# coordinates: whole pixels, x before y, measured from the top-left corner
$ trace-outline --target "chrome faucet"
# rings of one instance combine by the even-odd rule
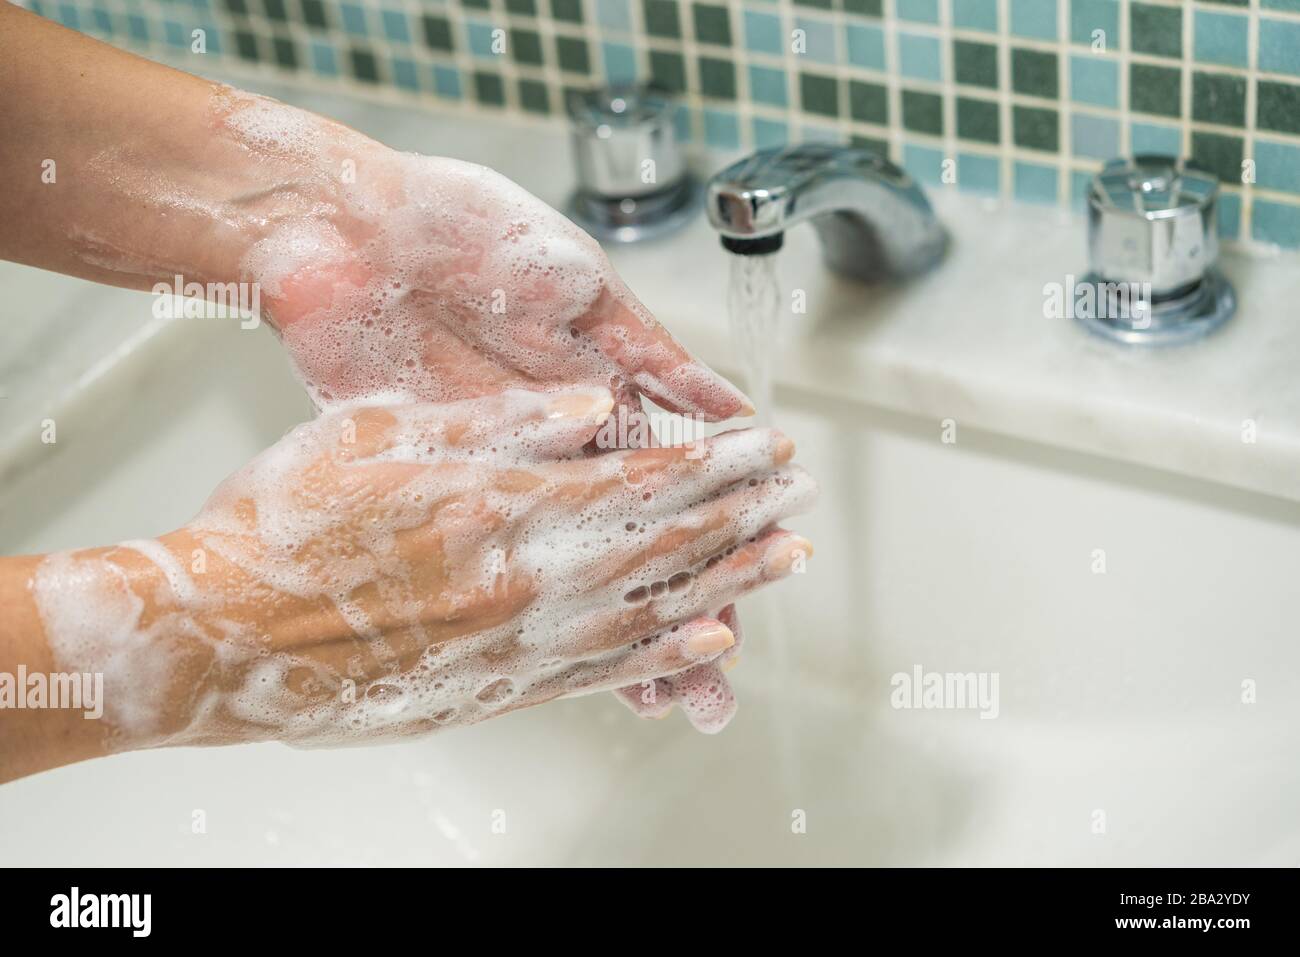
[[[947,247],[947,234],[919,186],[902,170],[867,149],[823,143],[808,143],[796,146],[761,150],[717,173],[708,183],[706,206],[709,221],[720,232],[724,249],[743,255],[773,252],[781,247],[785,230],[807,219],[817,229],[827,265],[836,272],[865,282],[916,275],[931,268],[941,260]]]

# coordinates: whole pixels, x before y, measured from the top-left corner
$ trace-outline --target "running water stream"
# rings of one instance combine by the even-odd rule
[[[745,379],[744,386],[755,407],[758,425],[774,425],[774,368],[777,355],[781,292],[775,269],[776,253],[731,256],[728,307],[730,333]],[[777,747],[780,781],[787,799],[794,801],[799,793],[800,771],[793,720],[796,713],[784,611],[779,602],[766,591],[754,598],[770,628],[764,629],[770,654],[769,685],[769,714]]]

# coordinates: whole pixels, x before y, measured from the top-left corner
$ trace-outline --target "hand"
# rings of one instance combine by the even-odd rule
[[[649,314],[615,274],[599,245],[572,222],[509,180],[486,168],[450,159],[398,153],[322,118],[258,97],[227,90],[215,110],[219,134],[242,144],[269,166],[301,167],[304,155],[313,158],[277,195],[292,195],[256,233],[241,263],[245,278],[260,283],[262,299],[310,393],[322,407],[381,396],[438,402],[491,394],[510,388],[592,385],[609,388],[626,403],[639,391],[670,410],[720,420],[754,411],[739,391],[690,356]]]
[[[298,428],[220,486],[195,522],[161,540],[48,557],[35,571],[33,590],[50,645],[65,668],[106,673],[106,719],[120,728],[120,747],[274,738],[310,744],[407,734],[469,723],[559,697],[642,684],[717,660],[734,642],[728,627],[709,615],[761,583],[783,576],[808,544],[775,524],[809,505],[815,486],[803,471],[789,464],[793,444],[772,429],[728,432],[704,441],[694,454],[685,448],[624,450],[586,458],[580,454],[614,404],[607,390],[582,389],[550,394],[519,392],[447,405],[361,406],[336,410]],[[97,622],[103,614],[120,623],[109,640]]]

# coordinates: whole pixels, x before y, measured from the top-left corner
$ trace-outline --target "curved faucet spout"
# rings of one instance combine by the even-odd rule
[[[904,277],[924,272],[941,261],[947,246],[947,234],[919,186],[905,172],[867,149],[823,143],[808,143],[792,147],[761,150],[717,173],[708,184],[707,212],[711,224],[720,232],[724,247],[744,255],[778,250],[785,229],[807,220],[817,229],[828,266],[836,272],[864,281]]]

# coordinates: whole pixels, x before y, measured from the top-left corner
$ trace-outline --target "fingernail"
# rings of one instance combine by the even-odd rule
[[[725,672],[729,672],[739,663],[740,659],[739,655],[737,655],[721,663],[721,669]]]
[[[703,658],[712,656],[732,646],[736,642],[733,633],[724,625],[720,623],[713,623],[698,630],[687,640],[687,649],[692,655]]]
[[[605,393],[594,395],[586,393],[568,393],[554,397],[547,403],[546,410],[548,419],[565,418],[587,419],[596,422],[602,421],[612,410],[614,403],[612,395]]]
[[[788,461],[794,456],[795,450],[795,443],[788,437],[782,434],[777,441],[774,454],[774,458],[777,464],[783,464]]]
[[[736,413],[736,417],[751,417],[755,415],[757,410],[749,400],[742,396],[739,406]]]
[[[806,539],[796,535],[792,540],[778,547],[774,556],[768,561],[768,574],[774,577],[782,576],[790,572],[797,561],[805,561],[813,555],[813,545]]]

